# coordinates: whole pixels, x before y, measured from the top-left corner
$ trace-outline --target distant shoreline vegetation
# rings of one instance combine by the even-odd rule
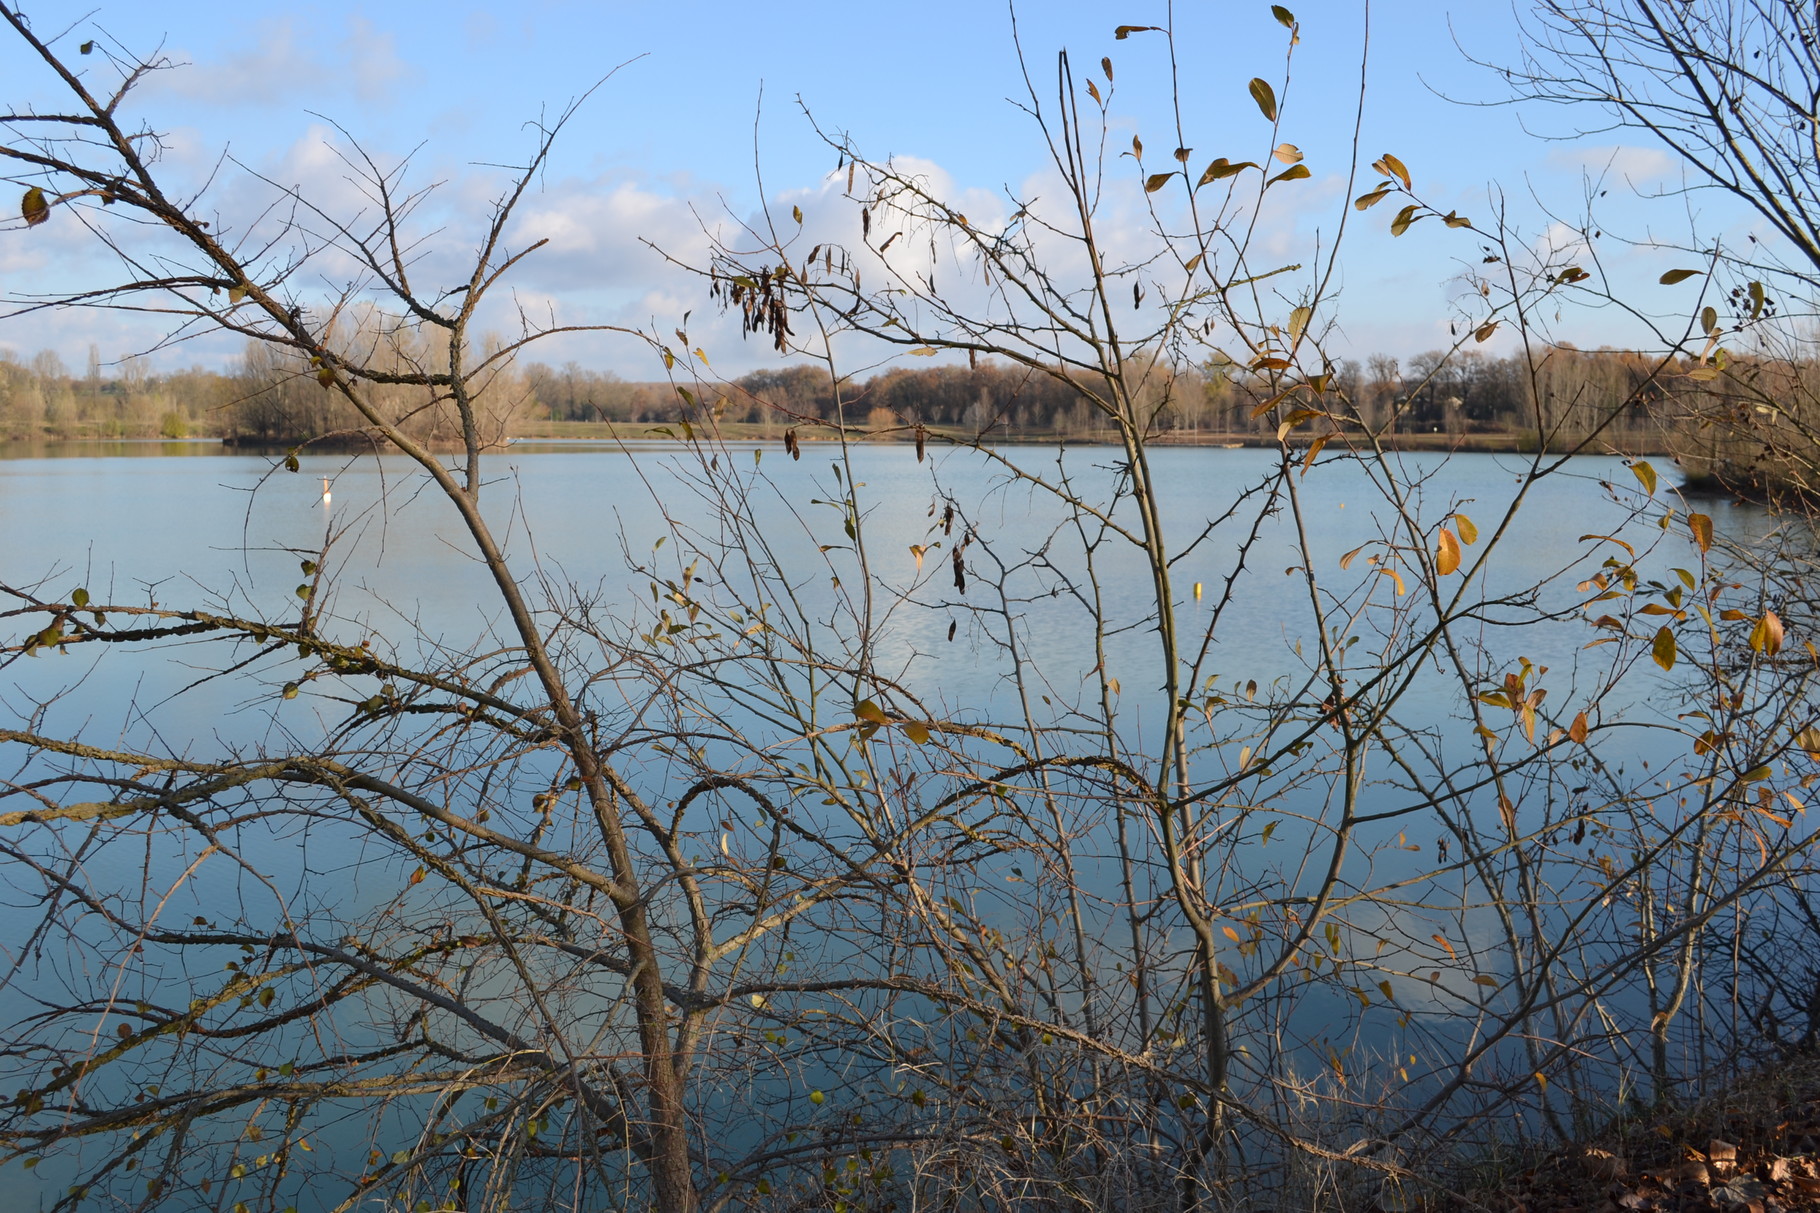
[[[384,450],[360,434],[291,444],[256,439],[192,435],[183,437],[40,433],[34,435],[0,434],[0,459],[47,447],[120,448],[191,448],[185,453],[225,453],[276,456],[291,454],[385,454]],[[531,423],[490,450],[552,448],[582,450],[623,446],[634,448],[673,448],[689,441],[679,427],[605,422]],[[1386,451],[1462,453],[1535,453],[1538,442],[1532,432],[1382,434],[1378,442]],[[930,446],[950,441],[966,444],[1116,446],[1108,435],[1067,435],[1034,431],[1013,436],[977,435],[931,427],[924,434]],[[1167,434],[1154,440],[1155,446],[1203,449],[1274,449],[1275,436],[1207,431],[1196,434]],[[781,435],[748,423],[722,423],[712,430],[715,440],[736,444],[784,446]],[[914,433],[900,429],[883,432],[848,430],[843,438],[849,443],[887,445],[914,443]],[[804,446],[841,441],[843,436],[834,426],[796,426],[796,441]],[[1669,453],[1658,444],[1642,444],[1598,452],[1640,456],[1660,456]],[[1726,491],[1708,475],[1699,482],[1714,492]],[[1307,450],[1306,438],[1299,434],[1291,449]]]
[[[819,440],[844,431],[850,441],[960,440],[999,443],[1096,443],[1116,440],[1113,430],[1065,380],[999,361],[983,360],[973,366],[894,367],[862,381],[843,381],[838,399],[824,371],[809,365],[790,365],[756,371],[710,388],[625,379],[614,373],[538,363],[506,366],[490,379],[481,401],[492,446],[518,441],[680,439],[702,427],[727,440]],[[1434,351],[1403,361],[1383,355],[1338,364],[1332,382],[1353,415],[1352,434],[1374,433],[1387,449],[1535,452],[1547,432],[1549,450],[1570,450],[1596,434],[1599,448],[1629,454],[1684,453],[1699,447],[1698,434],[1676,432],[1651,374],[1656,364],[1630,352],[1560,347],[1550,351],[1538,376],[1525,371],[1518,360]],[[85,373],[74,372],[51,350],[24,359],[0,349],[0,439],[12,441],[210,438],[246,452],[354,453],[378,449],[358,419],[339,415],[338,397],[322,390],[313,372],[264,348],[252,348],[233,369],[152,373],[139,358],[104,366],[92,349]],[[1243,367],[1171,368],[1159,363],[1144,381],[1154,440],[1192,446],[1275,445],[1271,418],[1254,416]],[[446,401],[400,399],[394,404],[417,438],[432,447],[456,443],[458,427]],[[1297,431],[1299,445],[1319,438],[1318,429]]]

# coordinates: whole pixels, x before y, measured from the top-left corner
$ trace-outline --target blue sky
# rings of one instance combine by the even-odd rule
[[[141,90],[143,113],[169,137],[168,172],[199,183],[223,155],[339,207],[358,206],[335,154],[336,124],[384,163],[411,154],[416,181],[439,182],[433,243],[453,255],[469,247],[499,173],[529,146],[525,122],[555,112],[612,71],[571,125],[524,213],[522,234],[553,242],[516,277],[518,307],[558,321],[670,328],[688,308],[723,372],[764,365],[776,357],[713,319],[697,285],[665,267],[640,238],[689,258],[700,253],[702,226],[750,217],[763,200],[817,214],[835,154],[816,137],[798,104],[875,156],[909,158],[961,196],[1015,191],[1043,169],[1041,142],[1010,100],[1023,92],[1007,8],[948,0],[877,6],[809,0],[781,6],[706,0],[525,3],[518,6],[344,2],[274,6],[239,3],[105,4],[72,26],[67,46],[92,36],[142,53],[160,45],[180,66]],[[1686,239],[1686,203],[1635,196],[1677,182],[1678,170],[1660,153],[1603,137],[1549,142],[1525,128],[1568,133],[1577,116],[1461,103],[1502,98],[1500,81],[1461,52],[1496,61],[1515,54],[1517,9],[1491,2],[1377,0],[1371,7],[1362,160],[1391,150],[1408,164],[1425,199],[1483,220],[1490,189],[1500,191],[1526,240],[1548,240],[1552,213],[1575,222],[1585,211],[1587,173],[1609,175],[1599,220],[1634,235]],[[1351,228],[1345,245],[1338,353],[1410,355],[1445,343],[1458,264],[1475,250],[1433,223],[1392,241],[1387,206]],[[1330,231],[1342,203],[1366,28],[1361,0],[1304,0],[1283,133],[1303,149],[1314,176],[1283,222],[1284,257]],[[1253,158],[1259,118],[1244,89],[1251,76],[1280,77],[1287,36],[1264,3],[1186,0],[1175,6],[1184,115],[1196,157]],[[1053,80],[1056,50],[1067,47],[1082,71],[1111,54],[1120,86],[1111,106],[1114,145],[1141,134],[1154,149],[1174,146],[1161,40],[1113,40],[1113,26],[1166,20],[1161,1],[1028,0],[1017,9],[1017,35],[1038,81]],[[48,288],[108,272],[78,225],[0,231],[0,277],[9,291]],[[78,365],[92,340],[109,360],[152,343],[144,323],[89,313],[42,314],[0,324],[0,344],[24,353],[48,345]],[[622,340],[578,338],[553,343],[537,357],[655,378],[647,356]],[[55,102],[43,72],[0,44],[0,90],[9,104]],[[1605,250],[1618,277],[1641,292],[1685,256],[1613,244]],[[1636,339],[1611,314],[1565,314],[1553,335],[1585,346]],[[207,196],[229,223],[258,205],[261,188],[230,163]],[[160,364],[224,364],[236,343],[208,337],[157,354]],[[86,11],[68,4],[28,8],[41,35]],[[1736,222],[1721,209],[1701,218],[1702,230]]]

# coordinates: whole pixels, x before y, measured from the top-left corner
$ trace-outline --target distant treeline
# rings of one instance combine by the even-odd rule
[[[268,343],[250,341],[242,358],[224,371],[199,368],[156,374],[137,356],[106,365],[91,345],[85,373],[73,373],[54,351],[40,351],[27,361],[0,347],[0,438],[210,438],[257,446],[290,446],[311,442],[358,448],[364,442],[365,422],[339,393],[325,389],[303,357]],[[347,348],[358,353],[358,364],[375,374],[447,368],[447,350],[416,331],[376,316],[357,314],[335,323]],[[408,434],[430,443],[459,441],[453,404],[427,389],[367,382],[362,390]],[[488,441],[504,441],[518,421],[541,414],[516,366],[504,360],[492,374],[478,376],[475,403]],[[486,358],[491,350],[476,351],[475,361]]]
[[[1350,401],[1366,425],[1392,433],[1531,433],[1543,429],[1565,442],[1601,425],[1627,438],[1666,422],[1656,363],[1635,354],[1611,350],[1583,351],[1564,346],[1550,350],[1533,372],[1523,358],[1491,358],[1477,351],[1423,353],[1403,363],[1389,355],[1342,361],[1330,377],[1332,411],[1345,412],[1340,400]],[[804,364],[745,374],[700,402],[719,420],[780,428],[806,421],[841,422],[876,429],[919,425],[1010,437],[1104,438],[1112,429],[1092,399],[1105,397],[1104,385],[1084,376],[1072,379],[1004,362],[984,361],[974,366],[895,367],[862,381],[843,381],[837,389],[825,370]],[[1143,381],[1144,397],[1135,403],[1156,432],[1239,436],[1274,432],[1278,419],[1258,411],[1269,390],[1262,380],[1235,366],[1166,367],[1158,363]],[[524,377],[539,410],[551,420],[660,424],[685,416],[685,406],[669,383],[636,383],[569,364],[560,368],[529,366]]]
[[[693,404],[670,382],[633,382],[609,372],[534,364],[501,369],[481,398],[490,434],[501,439],[541,422],[599,422],[651,426],[712,418],[776,432],[803,423],[836,422],[882,431],[919,425],[1007,438],[1105,439],[1112,431],[1090,398],[1102,385],[1001,362],[983,361],[976,366],[897,367],[835,387],[824,370],[804,364],[756,371],[711,389],[687,383]],[[217,437],[249,443],[289,445],[330,436],[357,437],[360,421],[342,399],[318,385],[314,373],[272,346],[255,345],[227,372],[199,368],[155,375],[138,358],[107,365],[92,351],[85,372],[75,372],[48,350],[25,360],[0,349],[0,434],[9,437]],[[1620,441],[1673,424],[1669,412],[1691,416],[1686,390],[1706,391],[1677,373],[1679,400],[1668,402],[1653,361],[1622,351],[1563,348],[1550,349],[1533,371],[1522,359],[1490,357],[1476,351],[1342,361],[1333,371],[1324,404],[1339,413],[1347,400],[1368,425],[1394,433],[1553,433],[1561,442],[1578,438],[1617,412],[1607,431]],[[1266,386],[1239,367],[1211,365],[1171,369],[1159,363],[1143,381],[1137,406],[1155,433],[1206,436],[1272,433],[1278,421],[1259,409]],[[422,392],[369,385],[376,398],[414,434],[431,442],[455,438],[451,406]],[[434,350],[415,347],[408,334],[391,337],[385,358],[420,366],[433,362]]]
[[[91,346],[86,373],[73,373],[55,351],[41,351],[23,361],[10,350],[0,348],[0,435],[11,439],[54,437],[181,437],[197,434],[217,435],[219,423],[236,390],[233,377],[198,367],[175,373],[152,374],[142,359],[132,358],[104,367],[95,348]]]

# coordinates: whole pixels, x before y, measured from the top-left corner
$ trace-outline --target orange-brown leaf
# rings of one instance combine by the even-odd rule
[[[1698,547],[1703,554],[1710,549],[1713,537],[1713,525],[1710,517],[1700,513],[1690,513],[1688,517],[1688,525]]]
[[[1445,527],[1439,529],[1436,563],[1437,573],[1442,576],[1450,575],[1459,568],[1461,561],[1460,544],[1454,533]]]

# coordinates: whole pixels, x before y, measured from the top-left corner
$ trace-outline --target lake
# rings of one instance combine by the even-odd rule
[[[1319,965],[1257,997],[1235,1068],[1246,1091],[1343,1075],[1471,1106],[1458,1055],[1517,1015],[1547,1017],[1554,1039],[1506,1038],[1480,1067],[1557,1067],[1575,1050],[1622,1072],[1629,1043],[1587,1031],[1588,1017],[1650,1018],[1632,969],[1601,976],[1645,924],[1644,904],[1690,905],[1670,862],[1633,911],[1582,892],[1588,873],[1681,835],[1672,803],[1714,780],[1680,773],[1711,674],[1739,682],[1726,646],[1653,661],[1647,635],[1723,580],[1720,562],[1769,542],[1779,523],[1756,508],[1678,500],[1665,466],[1654,489],[1619,458],[1576,458],[1537,481],[1523,456],[1416,454],[1302,466],[1269,450],[1154,449],[1192,728],[1186,778],[1206,791],[1191,848],[1209,873],[1203,890],[1234,946],[1221,960],[1235,989],[1261,979],[1318,887],[1338,898]],[[490,459],[482,507],[591,705],[624,717],[630,776],[658,804],[682,794],[693,768],[660,762],[665,682],[642,673],[691,646],[665,678],[697,677],[713,662],[779,679],[769,690],[736,673],[690,700],[698,763],[752,764],[751,750],[797,754],[805,727],[850,729],[856,699],[875,694],[894,717],[1112,755],[1153,776],[1161,746],[1157,622],[1148,564],[1119,534],[1136,524],[1116,449],[935,451],[922,463],[908,446],[717,448],[653,443],[629,449],[516,447]],[[190,444],[150,444],[98,457],[73,449],[0,460],[1,580],[53,602],[83,587],[94,602],[292,620],[309,588],[324,635],[414,664],[489,669],[507,628],[501,605],[448,503],[404,460],[304,456],[298,468]],[[100,745],[198,757],[348,744],[370,685],[311,674],[315,662],[280,653],[217,677],[252,652],[176,637],[146,651],[40,653],[0,673],[8,722]],[[1126,948],[1133,906],[1167,917],[1169,876],[1148,851],[1143,817],[1089,776],[1010,780],[955,828],[993,841],[954,869],[979,930],[1038,939],[1077,912],[1093,945],[1053,1014],[1081,1015],[1095,986],[1179,980],[1184,935],[1177,922]],[[271,925],[277,915],[430,914],[368,834],[301,817],[239,826],[248,872],[187,879],[194,840],[163,838],[97,849],[81,863],[94,888],[165,890],[173,916]],[[881,1094],[904,1069],[849,1068],[806,1052],[704,1099],[708,1156],[752,1136],[741,1116],[797,1087]],[[687,846],[729,854],[777,826],[762,813],[728,822],[699,805],[687,820]],[[891,725],[877,736],[906,792],[961,778]],[[1513,1010],[1525,967],[1544,953],[1593,992]],[[1380,743],[1348,749],[1320,688],[1336,672],[1358,693],[1353,720],[1373,719]],[[821,923],[820,964],[837,969],[867,963],[865,918]],[[80,962],[32,972],[15,937],[7,1007],[17,1012],[49,980],[76,985]],[[1444,524],[1462,559],[1428,594],[1416,553]],[[1540,727],[1468,695],[1505,694],[1509,678],[1547,694]],[[873,824],[820,809],[827,853],[861,854]],[[1762,693],[1765,728],[1783,738],[1807,691],[1797,679]],[[1524,1118],[1573,1113],[1588,1081],[1524,1096]],[[1017,836],[1027,805],[1054,805],[1069,845]],[[1121,1007],[1146,1048],[1163,1048],[1165,991],[1150,1009]],[[545,756],[513,757],[512,787],[551,777]],[[721,632],[704,638],[671,587],[680,585]],[[1573,750],[1571,704],[1588,712],[1597,742]],[[1706,514],[1716,537],[1706,563],[1685,519]],[[1585,611],[1595,575],[1617,586],[1610,606]],[[367,1140],[351,1129],[334,1147],[353,1170]],[[31,881],[14,881],[21,923],[37,904]],[[153,977],[126,962],[141,1000],[159,997]],[[1057,890],[1062,855],[1086,897]],[[1713,588],[1710,605],[1743,603],[1750,591]],[[1625,643],[1593,618],[1624,614]],[[1679,1051],[1713,1028],[1690,1017]],[[766,942],[753,959],[782,967],[785,954]],[[834,775],[834,806],[861,782]],[[47,1191],[74,1174],[46,1162]],[[1445,610],[1448,643],[1423,631]],[[1582,913],[1598,933],[1561,934]],[[1521,844],[1496,841],[1501,812]],[[1538,765],[1538,746],[1576,756]]]
[[[335,614],[399,643],[408,631],[461,644],[496,626],[485,577],[465,550],[457,520],[401,459],[305,457],[297,475],[275,470],[275,461],[197,443],[111,444],[132,454],[85,457],[86,444],[64,443],[49,457],[0,459],[0,523],[8,531],[7,576],[17,584],[44,584],[47,593],[83,584],[99,601],[256,605],[282,614],[294,592],[299,559],[326,549],[339,580]],[[589,447],[498,455],[492,460],[487,509],[521,576],[611,589],[640,600],[647,577],[626,571],[661,537],[705,506],[696,489],[674,474],[683,453],[655,443],[627,452]],[[1054,509],[1031,489],[959,452],[918,465],[906,446],[860,446],[852,451],[878,578],[902,592],[918,570],[909,548],[932,541],[930,507],[961,486],[968,490],[967,518],[983,538],[1027,554],[1054,543]],[[1492,570],[1494,588],[1523,586],[1558,574],[1583,534],[1628,526],[1632,509],[1604,486],[1636,489],[1622,460],[1584,457],[1546,482],[1547,493],[1516,516]],[[841,495],[829,448],[811,443],[800,462],[773,448],[760,465],[748,462],[758,448],[737,448],[727,457],[742,477],[765,484],[753,505],[777,511],[778,558],[807,584],[827,545],[845,541],[838,512],[822,504]],[[1230,674],[1277,676],[1294,667],[1293,646],[1313,626],[1271,580],[1298,559],[1288,519],[1262,525],[1252,565],[1258,588],[1213,638]],[[1269,451],[1177,448],[1153,451],[1170,531],[1180,541],[1231,505],[1236,489],[1258,483],[1276,464]],[[1401,456],[1418,504],[1451,501],[1481,519],[1496,519],[1518,489],[1527,461],[1513,455]],[[1312,552],[1322,563],[1382,534],[1387,516],[1373,489],[1342,466],[1301,480]],[[1036,665],[1079,670],[1086,637],[1077,614],[1029,602]],[[1186,627],[1211,611],[1212,594],[1193,600],[1191,585],[1216,586],[1234,567],[1226,529],[1175,567]],[[991,685],[991,663],[943,661],[934,669],[912,671],[931,693],[964,705]],[[1120,551],[1101,585],[1113,614],[1136,618],[1152,613],[1140,563]],[[1763,512],[1722,502],[1710,512],[1721,534],[1747,544],[1774,526]],[[1071,473],[1097,480],[1090,492],[1104,498],[1117,452],[1088,446],[1070,452]],[[908,654],[946,630],[947,616],[896,623],[892,638]],[[1536,638],[1531,660],[1563,666],[1577,649],[1578,633]],[[1055,470],[1055,454],[1007,447],[1042,472]],[[321,478],[333,481],[331,505],[321,506]]]

